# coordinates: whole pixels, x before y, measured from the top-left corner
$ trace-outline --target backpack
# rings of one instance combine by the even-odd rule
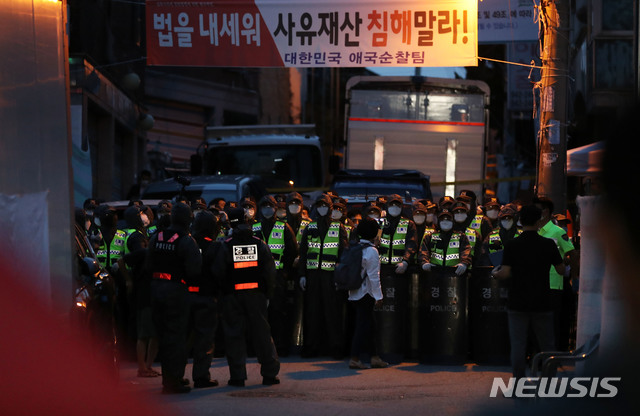
[[[361,273],[362,269],[362,253],[364,248],[370,245],[357,242],[351,242],[349,247],[341,254],[339,261],[334,270],[334,282],[338,290],[351,290],[358,289],[362,284],[366,275],[363,277]]]

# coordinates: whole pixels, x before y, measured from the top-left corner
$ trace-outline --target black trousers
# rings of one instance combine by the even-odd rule
[[[187,359],[187,349],[186,344],[189,310],[187,298],[188,293],[185,285],[177,282],[162,280],[153,280],[151,284],[151,304],[154,322],[158,336],[161,362],[163,386],[170,388],[179,387],[184,376]]]
[[[192,379],[205,381],[211,379],[209,371],[212,362],[213,356],[215,334],[218,324],[218,314],[216,300],[211,296],[205,296],[194,293],[189,293],[190,316],[189,323],[190,334],[189,341],[193,357]]]
[[[224,295],[221,300],[222,314],[222,321],[225,337],[225,348],[231,380],[247,380],[246,368],[247,348],[245,334],[249,331],[253,346],[258,361],[261,365],[261,376],[269,378],[276,377],[280,369],[280,362],[271,335],[271,330],[267,318],[267,299],[263,292],[255,289],[237,291],[233,293]]]
[[[364,352],[373,356],[377,355],[375,329],[375,317],[374,310],[375,300],[368,294],[356,301],[352,301],[355,313],[355,326],[351,346],[351,357],[360,357],[360,354]]]
[[[333,271],[309,270],[306,277],[306,288],[304,298],[304,346],[307,351],[312,353],[320,353],[324,343],[328,343],[329,352],[335,355],[343,353],[343,344],[344,344],[342,311],[333,279]]]

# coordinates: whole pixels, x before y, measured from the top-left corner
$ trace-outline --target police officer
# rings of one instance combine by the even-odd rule
[[[498,199],[494,197],[488,197],[484,205],[484,210],[488,219],[490,220],[493,231],[499,226],[499,216],[501,205],[498,201]],[[483,237],[486,239],[486,236]]]
[[[346,230],[340,222],[331,220],[332,199],[324,193],[318,197],[314,206],[318,217],[307,226],[302,236],[300,244],[299,279],[301,289],[305,292],[304,301],[304,334],[305,344],[301,355],[308,357],[314,357],[320,353],[323,340],[327,341],[332,354],[335,359],[342,359],[344,338],[343,333],[343,323],[338,305],[338,298],[333,279],[333,272],[342,250],[348,246],[348,238]]]
[[[486,266],[497,266],[501,264],[502,254],[506,243],[519,236],[521,232],[516,225],[516,213],[514,207],[510,205],[506,205],[500,209],[498,216],[498,226],[484,239],[481,258],[479,265]]]
[[[240,206],[244,209],[245,214],[246,222],[250,225],[254,224],[257,220],[256,218],[257,214],[256,208],[257,208],[256,204],[254,200],[250,198],[245,198],[240,202]]]
[[[292,228],[296,237],[296,241],[299,243],[303,232],[310,222],[310,221],[303,219],[302,213],[303,203],[303,198],[298,192],[292,192],[287,195],[286,201],[287,203],[287,222]]]
[[[464,224],[465,228],[470,228],[476,230],[478,234],[479,241],[482,241],[491,232],[493,228],[489,219],[483,214],[478,212],[478,208],[476,196],[474,192],[470,190],[462,190],[456,200],[464,202],[467,208],[467,218]]]
[[[252,228],[254,235],[267,243],[274,259],[277,272],[274,294],[270,302],[268,311],[270,324],[274,341],[279,355],[288,356],[293,328],[293,293],[287,293],[288,282],[292,279],[293,263],[298,254],[298,247],[293,230],[288,224],[277,218],[276,210],[279,203],[270,195],[266,195],[259,201],[259,210],[261,221],[253,224]]]
[[[416,228],[414,222],[402,216],[403,206],[403,200],[398,194],[388,196],[386,221],[383,228],[380,242],[379,251],[381,262],[381,278],[392,273],[399,274],[404,274],[408,267],[410,259],[418,250],[416,238]]]
[[[258,361],[261,365],[262,384],[267,385],[279,384],[278,374],[281,365],[271,335],[271,330],[267,318],[268,301],[273,295],[275,287],[275,262],[266,243],[253,235],[252,227],[247,224],[244,210],[239,207],[228,212],[232,233],[230,238],[224,241],[223,245],[216,258],[212,272],[219,282],[221,291],[222,320],[225,336],[225,349],[230,373],[229,386],[243,387],[247,378],[246,365],[247,351],[245,333],[248,327],[250,334]]]
[[[468,204],[458,200],[453,205],[451,209],[454,219],[454,230],[462,232],[465,234],[471,247],[471,260],[472,264],[478,260],[482,241],[478,232],[476,229],[472,228],[468,221]]]
[[[156,232],[166,230],[170,226],[171,220],[171,215],[172,203],[168,200],[163,200],[158,203],[156,211],[157,212],[157,216],[154,224],[155,230],[152,234]]]
[[[216,240],[219,232],[219,223],[212,212],[206,210],[201,212],[194,218],[193,227],[193,236],[203,256],[202,275],[199,286],[192,285],[188,287],[188,296],[190,307],[190,317],[189,321],[190,335],[189,339],[193,357],[192,377],[194,384],[194,388],[216,387],[219,381],[211,378],[210,369],[213,356],[215,334],[218,324],[217,296],[215,281],[211,271],[215,257],[222,243]]]
[[[420,251],[418,255],[418,261],[423,271],[430,271],[434,267],[448,267],[455,268],[455,274],[459,276],[463,275],[471,264],[471,256],[470,258],[471,247],[466,236],[462,231],[454,230],[453,214],[448,209],[443,209],[438,215],[438,225],[439,229],[431,235],[426,236],[421,245]]]
[[[188,232],[192,219],[192,211],[185,203],[175,203],[172,208],[170,228],[156,234],[150,240],[145,267],[151,275],[151,303],[154,323],[158,334],[160,354],[162,358],[162,374],[163,394],[188,393],[191,389],[183,384],[183,380],[187,359],[186,341],[188,324],[189,310],[187,295],[189,286],[199,286],[202,263],[202,258],[197,243]]]

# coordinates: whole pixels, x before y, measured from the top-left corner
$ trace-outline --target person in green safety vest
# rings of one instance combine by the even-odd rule
[[[470,190],[462,190],[456,200],[465,203],[467,210],[467,218],[464,224],[464,228],[471,228],[477,231],[479,240],[482,241],[493,229],[491,222],[484,214],[478,212],[478,208],[476,196],[474,192]]]
[[[552,216],[554,208],[554,204],[552,200],[546,197],[535,197],[532,203],[542,210],[542,215],[538,232],[541,236],[554,240],[562,258],[566,264],[570,264],[572,270],[577,270],[576,257],[578,256],[573,256],[575,249],[565,230],[553,223]],[[552,299],[554,315],[556,342],[559,351],[564,351],[568,349],[569,327],[569,312],[566,307],[563,294],[564,286],[564,276],[551,267],[550,270],[550,286],[552,294]]]
[[[292,227],[277,218],[276,213],[278,204],[273,196],[266,195],[259,202],[258,207],[260,221],[253,224],[252,228],[254,235],[262,240],[267,244],[274,259],[276,271],[276,284],[273,296],[268,307],[268,318],[277,352],[281,356],[287,356],[289,352],[293,330],[293,310],[292,306],[293,300],[287,303],[287,282],[293,278],[292,270],[294,261],[298,254],[298,247]]]
[[[340,222],[331,220],[330,214],[333,204],[331,198],[325,194],[321,194],[316,200],[314,206],[317,217],[304,230],[300,243],[300,258],[298,266],[300,288],[304,291],[304,344],[301,355],[307,357],[316,356],[326,350],[336,359],[342,359],[344,352],[344,330],[340,312],[338,308],[338,296],[333,279],[333,273],[337,262],[342,252],[348,245],[347,231]]]
[[[402,216],[403,206],[403,200],[399,195],[393,194],[388,197],[387,202],[387,213],[378,250],[380,255],[381,265],[381,277],[387,276],[392,273],[397,274],[404,274],[407,270],[411,257],[418,251],[416,229],[415,225],[413,221]]]
[[[481,249],[482,242],[480,234],[477,229],[473,228],[468,221],[468,211],[467,204],[458,200],[453,205],[451,209],[454,219],[454,230],[462,232],[465,234],[471,247],[471,262],[473,266],[478,260]]]
[[[497,198],[493,197],[487,197],[485,201],[484,207],[484,211],[491,224],[492,230],[495,230],[499,225],[499,214],[502,206],[501,205]],[[486,234],[484,238],[486,241]]]
[[[425,237],[422,242],[418,256],[418,261],[423,271],[430,271],[435,267],[440,267],[455,268],[456,275],[460,276],[464,274],[471,264],[471,247],[465,233],[461,231],[454,230],[453,212],[445,208],[438,215],[438,230],[432,234]]]
[[[516,214],[515,207],[511,205],[506,205],[501,208],[497,218],[498,222],[498,226],[484,239],[482,247],[481,258],[477,265],[488,266],[497,266],[501,264],[503,251],[506,243],[517,237],[521,234],[521,230],[516,225]]]

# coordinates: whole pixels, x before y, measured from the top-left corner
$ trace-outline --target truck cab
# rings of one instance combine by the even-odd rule
[[[314,125],[273,125],[269,126],[238,126],[206,127],[206,140],[198,151],[198,157],[202,164],[202,175],[256,175],[260,177],[270,193],[285,193],[295,190],[299,192],[321,188],[324,184],[324,167],[320,139],[314,133]]]

